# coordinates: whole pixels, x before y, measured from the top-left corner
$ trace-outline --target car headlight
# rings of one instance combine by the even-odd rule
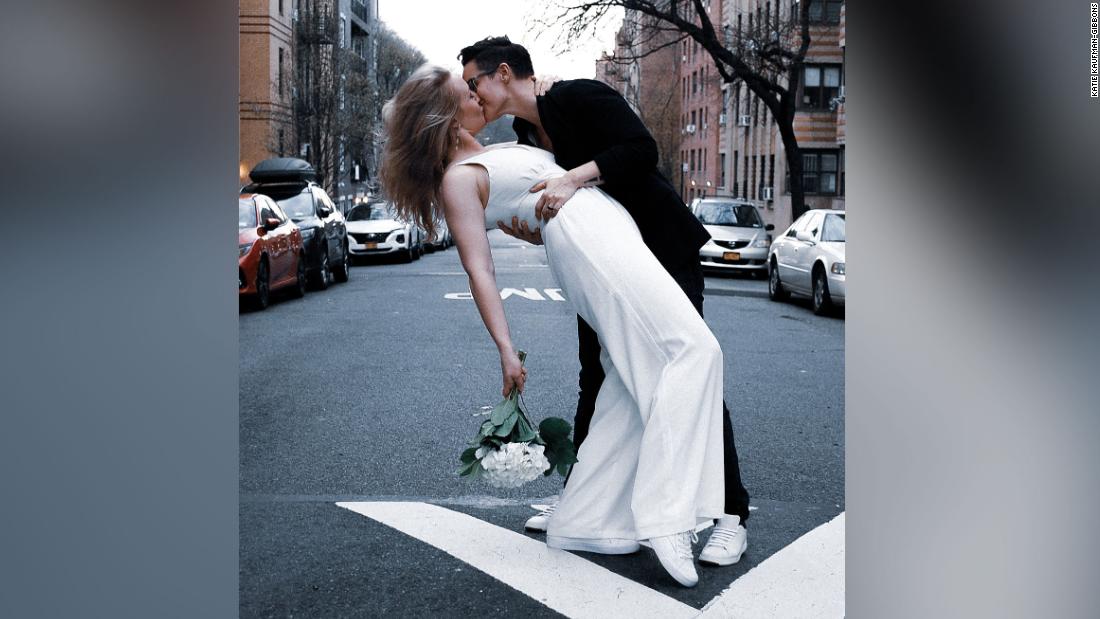
[[[405,236],[402,232],[402,234],[398,234],[394,239],[395,244],[396,243],[404,243],[405,241]]]
[[[831,267],[831,272],[838,275],[845,275],[845,262],[834,262]]]
[[[239,258],[242,257],[248,253],[253,245],[253,243],[246,243],[244,244],[239,244]]]
[[[306,229],[302,229],[301,234],[303,241],[307,241],[312,238],[316,231],[316,228],[310,228]]]
[[[764,239],[759,239],[752,244],[752,247],[757,248],[768,248],[771,242],[766,238],[762,238]]]

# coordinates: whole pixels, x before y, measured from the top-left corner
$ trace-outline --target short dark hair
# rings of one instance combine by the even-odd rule
[[[462,49],[457,59],[464,65],[475,60],[479,71],[489,71],[494,69],[502,63],[507,63],[519,79],[527,78],[535,75],[529,52],[521,45],[512,43],[506,35],[499,37],[489,37]]]

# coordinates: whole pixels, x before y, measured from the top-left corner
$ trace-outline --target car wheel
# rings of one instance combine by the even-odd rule
[[[343,248],[343,258],[337,266],[333,273],[336,282],[343,283],[347,282],[349,280],[351,263],[350,253],[346,245]]]
[[[258,267],[256,279],[256,293],[254,297],[254,305],[257,310],[262,310],[267,308],[270,302],[270,277],[268,264],[266,258],[262,258]]]
[[[410,244],[406,251],[402,256],[402,261],[406,263],[410,263],[416,259],[416,252],[414,247]]]
[[[825,315],[831,313],[833,306],[828,289],[827,279],[823,266],[819,266],[814,270],[813,281],[813,287],[812,304],[814,313],[818,315]]]
[[[297,262],[296,277],[296,282],[291,292],[294,298],[300,298],[304,297],[307,291],[307,274],[303,257],[299,254]]]
[[[314,277],[314,287],[318,290],[326,290],[328,287],[332,276],[329,259],[327,253],[322,255],[322,256],[320,269]]]
[[[774,258],[769,263],[768,273],[769,285],[769,298],[773,301],[781,302],[786,300],[790,297],[788,291],[784,288],[780,279],[777,262]]]

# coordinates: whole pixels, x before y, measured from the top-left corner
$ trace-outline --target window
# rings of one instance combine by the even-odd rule
[[[285,150],[284,131],[283,127],[278,130],[278,147],[280,156],[284,156]]]
[[[695,151],[693,148],[690,152],[690,169],[693,173],[696,169],[696,164]]]
[[[698,77],[697,72],[692,72],[692,95],[696,95],[698,88]]]
[[[840,65],[805,65],[802,89],[801,107],[816,109],[829,109],[831,99],[837,97],[840,83]]]
[[[806,223],[804,230],[810,234],[813,238],[817,239],[819,235],[823,215],[819,212],[812,214],[810,219]]]
[[[816,218],[821,213],[806,212],[794,222],[785,235],[785,236],[793,238],[796,236],[797,232],[807,229],[812,219]]]
[[[836,195],[838,187],[839,150],[808,150],[803,152],[803,189],[806,194]]]
[[[757,171],[759,156],[755,154],[752,159],[751,182],[752,180],[751,186],[753,190],[752,195],[753,200],[758,198]]]
[[[282,48],[278,48],[278,93],[281,98],[285,92],[284,87],[284,60],[285,50]]]
[[[704,147],[702,157],[702,165],[704,173],[707,169],[706,165],[708,157],[707,156],[707,151]]]
[[[839,182],[838,195],[845,196],[845,149],[841,148],[839,151]]]
[[[738,162],[739,152],[735,151],[733,159],[732,186],[734,197],[737,197],[737,190],[738,168]]]
[[[825,216],[821,237],[822,242],[846,242],[846,223],[844,215],[830,213]]]
[[[843,0],[810,0],[809,17],[809,21],[812,23],[839,24],[840,13]]]
[[[719,165],[720,165],[718,186],[725,189],[726,183],[726,153],[720,153],[720,158]]]
[[[696,123],[696,111],[692,109],[691,116],[691,125],[695,125]]]
[[[340,17],[339,34],[339,47],[341,48],[345,47],[346,29],[346,25],[347,21],[345,16],[342,13]]]
[[[769,169],[767,185],[769,187],[774,187],[775,183],[774,181],[775,171],[775,155],[769,155]]]
[[[745,176],[742,180],[742,185],[741,196],[747,199],[748,197],[748,190],[747,192],[749,169],[748,157],[746,154],[743,158],[743,165]]]

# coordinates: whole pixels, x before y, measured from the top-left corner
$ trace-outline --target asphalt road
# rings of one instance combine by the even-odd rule
[[[334,504],[339,501],[429,501],[517,532],[534,504],[559,490],[559,477],[545,478],[515,490],[501,490],[454,476],[458,455],[477,430],[479,409],[501,399],[498,353],[478,316],[454,248],[409,264],[373,263],[354,267],[350,282],[295,300],[281,298],[265,311],[240,314],[240,613],[242,617],[419,616],[560,616],[537,601],[432,546]],[[775,304],[763,298],[726,293],[706,296],[706,319],[723,347],[726,364],[725,395],[733,416],[744,480],[755,508],[750,519],[750,548],[739,564],[726,568],[700,568],[700,586],[682,589],[663,573],[648,550],[626,557],[582,556],[628,578],[699,609],[744,573],[803,534],[844,511],[844,319],[814,316],[805,304]],[[577,369],[575,315],[557,293],[543,250],[492,232],[499,287],[511,290],[505,304],[515,344],[529,353],[526,403],[536,418],[573,415]],[[715,288],[733,289],[728,278],[711,280]]]

